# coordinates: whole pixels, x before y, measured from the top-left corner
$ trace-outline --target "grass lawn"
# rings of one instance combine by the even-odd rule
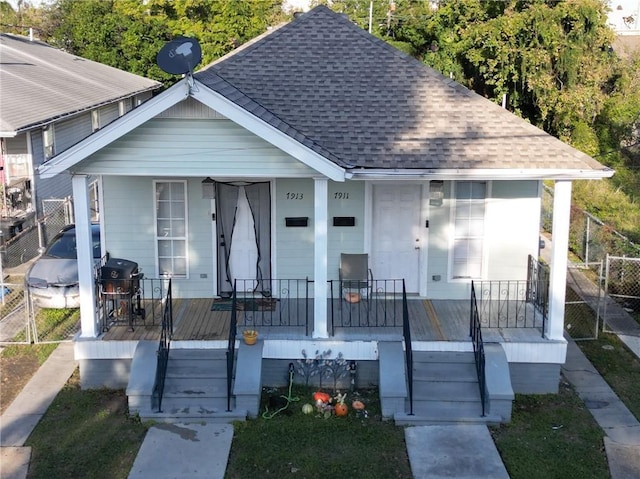
[[[583,352],[631,412],[640,420],[640,360],[632,353],[626,347],[615,334],[602,333],[597,341],[584,341],[577,343]]]
[[[26,445],[32,447],[32,458],[28,475],[28,479],[52,479],[85,478],[118,479],[127,477],[132,466],[147,429],[145,425],[127,414],[126,397],[123,391],[103,390],[82,391],[79,386],[79,378],[77,370],[67,384],[57,396],[45,415],[27,441]]]
[[[592,479],[610,477],[603,442],[603,433],[583,403],[567,383],[561,382],[559,394],[539,395],[516,395],[511,424],[492,428],[492,434],[511,479],[530,479],[569,478]]]
[[[367,416],[358,414],[351,407],[347,417],[330,416],[326,418],[314,408],[311,414],[305,415],[302,411],[303,404],[313,404],[311,388],[294,387],[291,396],[300,399],[290,403],[284,413],[280,413],[269,419],[261,417],[255,420],[235,424],[234,437],[226,477],[230,479],[256,477],[285,477],[318,478],[322,477],[377,478],[412,478],[405,444],[403,428],[395,426],[393,421],[381,421],[379,401],[376,390],[363,390],[358,397],[366,404]],[[283,390],[275,390],[270,394],[264,393],[261,412],[265,413],[269,395],[277,398],[288,393]],[[270,416],[279,406],[272,406],[265,415]],[[355,396],[348,394],[346,404],[350,405]]]

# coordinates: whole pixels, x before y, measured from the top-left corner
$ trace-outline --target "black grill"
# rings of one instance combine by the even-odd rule
[[[129,260],[118,258],[110,258],[101,269],[101,280],[103,291],[107,293],[134,294],[139,287],[140,274],[138,268],[138,264]]]

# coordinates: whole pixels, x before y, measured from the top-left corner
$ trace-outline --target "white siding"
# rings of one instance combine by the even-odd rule
[[[364,253],[364,242],[365,226],[364,222],[365,188],[365,182],[348,181],[343,183],[329,182],[328,189],[328,256],[327,260],[328,268],[328,280],[338,279],[339,262],[341,253]],[[341,227],[333,226],[333,220],[334,216],[343,217],[355,217],[355,227]]]
[[[226,120],[197,120],[153,119],[104,148],[79,165],[77,170],[87,174],[151,176],[179,171],[182,176],[205,177],[235,177],[254,178],[277,177],[309,177],[316,172],[233,122]]]
[[[157,278],[156,263],[155,228],[153,210],[155,203],[153,191],[153,178],[111,177],[103,177],[103,194],[104,198],[103,213],[104,221],[108,226],[105,232],[105,247],[111,256],[123,258],[136,262],[147,278]],[[189,235],[188,239],[190,276],[188,280],[174,280],[173,289],[175,296],[195,298],[212,296],[213,255],[210,200],[202,199],[200,179],[188,179]]]
[[[313,277],[314,231],[313,223],[314,219],[314,185],[312,179],[280,179],[276,183],[274,194],[276,206],[276,212],[274,220],[277,243],[277,265],[276,269],[278,277],[283,279]],[[285,227],[285,217],[309,217],[308,227]]]
[[[494,181],[492,184],[491,197],[488,201],[486,212],[485,249],[487,269],[484,278],[490,280],[525,280],[527,273],[527,261],[529,253],[537,258],[541,208],[541,201],[538,196],[539,186],[538,181]]]
[[[484,250],[486,268],[483,272],[483,280],[522,280],[526,279],[528,253],[537,256],[538,235],[540,222],[540,214],[539,181],[493,181],[491,186],[486,208]],[[445,198],[441,207],[429,206],[429,243],[427,285],[428,297],[435,299],[465,299],[469,297],[469,282],[465,281],[452,282],[448,280],[449,245],[453,229],[451,223],[451,209],[454,205],[451,199],[451,182],[445,182]],[[433,276],[439,276],[440,280],[436,281]]]
[[[190,97],[185,100],[160,113],[157,118],[171,118],[194,119],[226,119],[223,115],[194,99]]]
[[[99,124],[100,128],[102,128],[118,118],[120,117],[119,110],[119,103],[117,102],[99,108]]]

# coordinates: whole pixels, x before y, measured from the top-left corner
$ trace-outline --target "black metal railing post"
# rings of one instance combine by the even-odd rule
[[[166,296],[164,302],[162,321],[162,326],[157,355],[157,361],[156,374],[153,392],[153,396],[157,402],[157,411],[162,413],[162,402],[168,362],[169,358],[170,342],[173,334],[172,293],[171,279],[169,279]]]
[[[230,323],[227,349],[226,354],[226,361],[227,369],[226,373],[227,377],[227,412],[231,412],[231,405],[233,381],[233,376],[235,357],[235,346],[237,331],[236,291],[236,283],[234,280],[234,286],[232,294],[232,302]]]
[[[486,362],[485,357],[484,346],[482,338],[481,327],[477,304],[475,288],[472,280],[471,287],[470,329],[470,335],[472,339],[476,369],[480,391],[480,395],[482,406],[482,416],[485,417],[486,405],[486,379],[485,366]]]
[[[406,290],[405,284],[403,279],[403,291],[402,295],[403,309],[403,334],[405,346],[405,362],[407,374],[407,381],[409,405],[409,415],[413,415],[413,357],[411,335]]]

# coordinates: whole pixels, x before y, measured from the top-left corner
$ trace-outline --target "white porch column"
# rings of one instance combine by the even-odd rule
[[[98,336],[97,321],[95,303],[96,303],[94,283],[91,223],[90,200],[88,184],[88,179],[86,175],[73,175],[72,180],[77,247],[79,288],[80,296],[81,338],[94,338]]]
[[[568,260],[568,253],[570,218],[571,194],[571,181],[564,180],[555,182],[553,208],[552,241],[551,261],[550,270],[549,313],[545,334],[548,339],[556,340],[563,339],[566,283]]]
[[[315,178],[314,183],[314,242],[315,246],[314,251],[314,319],[313,338],[328,338],[327,305],[327,232],[328,210],[328,178]]]

